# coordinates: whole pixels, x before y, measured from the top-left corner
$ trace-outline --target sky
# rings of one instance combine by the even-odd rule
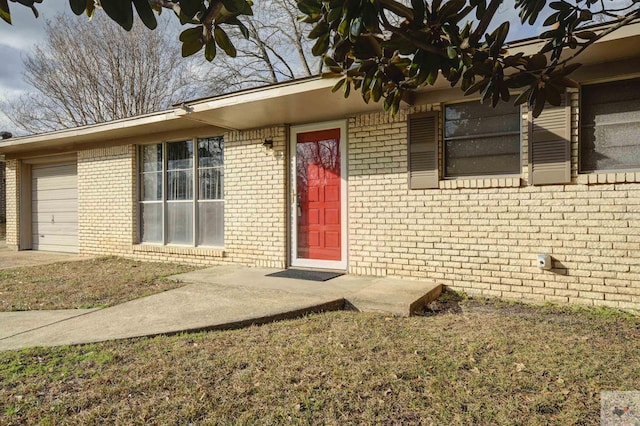
[[[22,55],[28,51],[32,46],[43,40],[44,36],[44,30],[45,18],[51,18],[61,12],[69,10],[68,2],[59,0],[54,1],[50,0],[37,5],[41,17],[36,19],[31,10],[13,2],[9,2],[11,10],[13,25],[9,25],[0,20],[0,102],[5,101],[10,98],[19,95],[30,88],[22,79]],[[0,108],[0,131],[14,131],[13,126]]]
[[[12,15],[13,25],[9,25],[0,20],[0,103],[25,92],[30,88],[22,79],[22,58],[33,46],[44,41],[44,28],[46,19],[51,19],[58,13],[72,13],[66,0],[47,0],[37,5],[40,16],[37,20],[30,9],[13,2],[9,2]],[[511,39],[518,39],[531,36],[531,28],[519,26],[516,14],[512,7],[502,6],[499,22],[507,19],[514,23]],[[18,134],[15,127],[7,118],[0,105],[0,131],[10,131]],[[84,16],[77,19],[86,19]]]

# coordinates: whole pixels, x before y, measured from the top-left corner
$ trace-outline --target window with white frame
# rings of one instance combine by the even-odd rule
[[[139,193],[140,241],[144,243],[195,246],[222,246],[224,230],[224,181],[223,158],[224,144],[222,136],[139,146]]]
[[[496,108],[475,101],[462,103],[448,104],[444,106],[444,155],[445,177],[454,177],[519,174],[521,165],[520,108],[508,103],[499,103]]]
[[[590,172],[602,170],[613,170],[636,169],[640,168],[640,145],[638,141],[640,137],[640,77],[635,79],[618,81],[596,84],[584,85],[581,90],[580,163],[580,172]]]

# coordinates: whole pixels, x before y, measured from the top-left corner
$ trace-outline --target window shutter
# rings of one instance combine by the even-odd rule
[[[438,162],[438,112],[427,112],[418,114],[410,115],[408,119],[408,175],[410,189],[438,188],[439,183]]]
[[[532,118],[529,123],[529,179],[531,184],[538,185],[567,183],[571,182],[571,155],[570,144],[571,132],[570,121],[571,117],[570,104],[565,93],[562,104],[558,106],[547,106],[537,119]]]

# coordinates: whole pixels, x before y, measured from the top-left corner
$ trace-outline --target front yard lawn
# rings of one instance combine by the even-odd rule
[[[165,279],[164,277],[189,271],[196,268],[177,264],[141,262],[115,257],[107,257],[88,260],[56,263],[44,266],[15,268],[0,271],[0,311],[90,308],[109,306],[181,286],[181,284]]]
[[[398,318],[352,312],[333,312],[239,330],[119,341],[73,347],[42,348],[0,353],[0,424],[40,423],[45,424],[359,424],[412,425],[531,424],[586,425],[599,424],[601,390],[640,390],[640,319],[614,311],[563,309],[470,299],[459,302],[461,309],[426,317]]]

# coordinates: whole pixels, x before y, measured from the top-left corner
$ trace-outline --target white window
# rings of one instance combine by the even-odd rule
[[[583,86],[581,98],[580,157],[580,171],[589,172],[601,170],[613,170],[636,169],[640,168],[640,146],[638,142],[640,135],[640,78],[635,79],[588,85]]]
[[[140,242],[148,243],[194,246],[222,246],[224,242],[224,199],[223,192],[224,182],[223,157],[224,145],[222,136],[199,139],[140,146],[139,151],[139,188]]]
[[[496,108],[475,101],[445,105],[444,120],[444,151],[445,177],[482,176],[491,175],[520,174],[521,161],[520,148],[520,108],[507,103],[499,103]]]

